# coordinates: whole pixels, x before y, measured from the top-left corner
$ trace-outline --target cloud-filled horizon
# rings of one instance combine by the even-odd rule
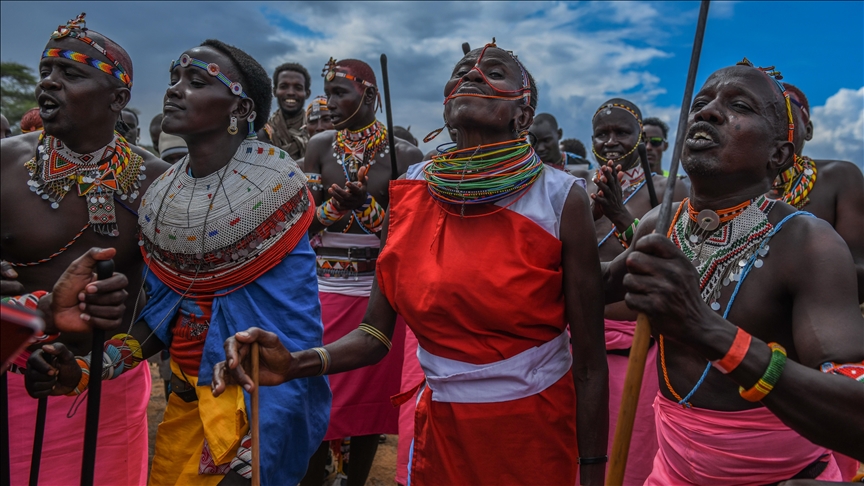
[[[324,93],[320,72],[329,57],[362,59],[371,65],[380,79],[379,55],[387,53],[395,124],[409,127],[418,140],[442,124],[443,86],[460,57],[462,42],[478,48],[495,37],[499,46],[514,51],[537,81],[539,91],[538,112],[553,113],[567,138],[577,138],[590,145],[591,117],[603,100],[621,96],[639,105],[645,117],[656,116],[670,124],[670,146],[674,139],[699,2],[157,2],[0,2],[0,59],[36,67],[45,42],[56,27],[82,11],[87,12],[88,27],[107,35],[126,48],[134,61],[135,81],[130,106],[141,110],[142,144],[150,144],[146,127],[152,117],[160,112],[171,60],[210,37],[244,48],[269,71],[283,62],[300,62],[311,72],[313,96]],[[712,2],[696,90],[713,71],[747,57],[758,65],[776,65],[787,81],[797,85],[808,95],[816,133],[804,152],[811,157],[848,159],[864,169],[864,26],[860,23],[864,10],[860,2],[787,2],[782,9],[774,2]],[[446,141],[446,135],[420,147],[425,152]],[[662,161],[668,167],[671,149]]]

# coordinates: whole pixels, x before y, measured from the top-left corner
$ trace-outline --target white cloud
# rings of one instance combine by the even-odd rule
[[[805,154],[817,159],[835,159],[851,161],[864,169],[864,86],[857,90],[842,88],[835,94],[828,98],[824,106],[817,106],[812,108],[812,118],[814,126],[814,135],[812,140],[806,144]]]

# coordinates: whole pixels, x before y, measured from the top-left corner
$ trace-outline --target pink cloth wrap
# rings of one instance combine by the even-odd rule
[[[623,485],[642,485],[652,470],[654,458],[658,448],[652,404],[659,389],[656,367],[657,346],[652,346],[648,351],[642,385],[641,387]],[[609,372],[609,431],[608,446],[610,455],[622,398],[628,362],[628,357],[607,353],[607,360]],[[631,348],[636,323],[632,321],[620,321],[605,319],[606,350],[627,349]]]
[[[147,483],[148,455],[147,405],[150,399],[151,379],[148,363],[143,361],[139,366],[115,379],[103,382],[94,485],[139,486]],[[87,402],[86,395],[75,405],[80,405],[72,418],[66,418],[76,398],[64,396],[49,397],[39,478],[39,484],[43,486],[79,484],[80,478]],[[27,394],[22,375],[8,373],[8,384],[11,485],[28,485],[34,437],[37,401]]]
[[[699,408],[686,409],[658,394],[654,403],[659,449],[654,462],[654,469],[645,484],[653,486],[684,485],[764,485],[789,479],[822,456],[827,454],[829,463],[818,479],[826,481],[840,481],[841,475],[833,456],[829,450],[813,444],[782,423],[774,414],[764,407],[749,410],[725,412]]]
[[[379,363],[352,371],[329,376],[333,397],[329,427],[324,440],[340,439],[345,437],[397,433],[399,410],[392,405],[389,398],[398,393],[401,377],[406,324],[401,317],[397,317],[395,329],[391,339],[392,349]],[[332,343],[354,330],[361,324],[369,301],[369,297],[357,297],[319,291],[322,309],[322,319],[324,327],[324,344]]]
[[[400,406],[399,411],[399,433],[397,447],[396,482],[403,485],[407,484],[409,455],[411,443],[414,437],[414,419],[416,408],[416,396]],[[417,356],[418,341],[411,329],[406,329],[405,346],[400,393],[409,391],[424,380],[424,375]]]

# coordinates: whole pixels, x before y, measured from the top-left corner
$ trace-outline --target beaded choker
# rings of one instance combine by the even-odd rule
[[[623,176],[620,181],[620,185],[623,192],[633,190],[633,188],[639,185],[644,181],[646,176],[643,168],[639,163],[635,167],[629,170],[624,170],[621,172]]]
[[[333,155],[343,168],[348,181],[356,181],[359,168],[365,165],[373,165],[375,161],[375,156],[378,155],[382,158],[389,153],[389,147],[386,142],[387,138],[387,129],[377,120],[368,126],[358,131],[344,130],[337,131],[335,140],[333,145],[334,151]]]
[[[119,236],[116,218],[114,196],[119,193],[119,199],[133,201],[138,197],[139,180],[145,180],[143,158],[133,152],[127,142],[116,132],[111,143],[91,153],[81,154],[71,151],[60,139],[47,135],[43,131],[40,136],[37,155],[24,164],[30,174],[28,185],[32,191],[48,202],[56,210],[65,196],[75,185],[78,195],[86,198],[89,211],[88,222],[99,235]]]
[[[424,167],[424,177],[428,184],[428,189],[432,197],[438,201],[451,204],[470,205],[493,203],[526,190],[537,178],[545,166],[526,140],[513,140],[500,143],[457,150],[451,149],[432,157],[431,162]]]
[[[809,194],[815,183],[817,176],[817,168],[815,162],[807,156],[797,157],[792,167],[779,174],[775,181],[772,189],[776,194],[782,198],[782,201],[795,207],[800,210],[809,203]]]

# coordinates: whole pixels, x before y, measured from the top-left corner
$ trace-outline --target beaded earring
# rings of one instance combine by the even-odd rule
[[[256,112],[253,111],[247,118],[247,120],[249,127],[249,132],[247,138],[255,138],[256,134],[255,130],[254,129],[254,121],[256,118]]]
[[[238,134],[237,119],[234,115],[230,117],[230,122],[229,126],[227,130],[229,134],[234,135]]]

